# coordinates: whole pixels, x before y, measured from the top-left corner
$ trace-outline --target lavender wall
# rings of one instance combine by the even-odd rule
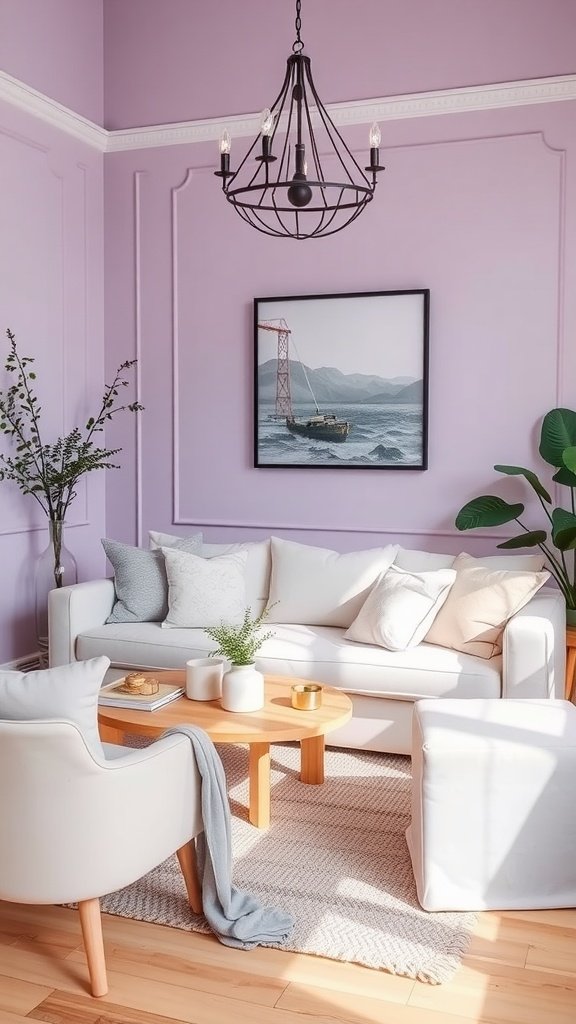
[[[102,572],[101,534],[145,542],[147,528],[190,530],[200,524],[212,538],[280,534],[346,549],[397,539],[409,546],[478,551],[493,549],[497,537],[463,538],[453,528],[454,512],[468,496],[493,487],[493,463],[500,460],[537,465],[536,423],[553,404],[576,406],[576,294],[570,286],[576,270],[576,104],[566,102],[383,123],[386,170],[373,206],[342,235],[305,244],[264,238],[243,224],[223,201],[213,175],[214,143],[110,154],[105,157],[105,271],[106,363],[109,371],[130,354],[138,357],[138,395],[147,407],[142,419],[117,421],[107,439],[122,446],[123,472],[108,474],[106,521],[102,479],[95,477],[74,505],[71,542],[83,579]],[[252,401],[251,301],[253,296],[422,287],[431,288],[430,465],[428,472],[257,470],[251,467]],[[0,192],[0,305],[25,350],[37,355],[48,426],[58,433],[82,419],[102,381],[102,157],[12,108],[0,107],[0,165],[9,186]],[[344,4],[341,0],[306,0],[304,32],[323,99],[331,101],[573,72],[576,17],[571,0],[506,0]],[[180,0],[105,0],[106,123],[113,127],[257,110],[274,97],[293,32],[293,0],[197,3]],[[0,0],[0,13],[10,34],[0,33],[0,67],[98,121],[98,24],[99,2]],[[8,484],[0,488],[1,662],[33,649],[31,558],[45,543],[44,520]],[[346,130],[347,140],[364,157],[366,127]],[[45,47],[26,42],[27,13],[33,41],[43,25]],[[522,485],[511,479],[501,493],[519,494]],[[242,153],[246,142],[235,139],[233,153]],[[71,60],[67,32],[79,61]]]
[[[319,0],[304,0],[302,37],[313,60],[316,82],[325,103],[569,73],[576,71],[576,11],[572,0]],[[280,87],[280,77],[294,38],[295,0],[104,0],[105,46],[105,123],[110,129],[255,111],[270,103]]]
[[[145,541],[147,528],[189,530],[201,525],[211,537],[252,537],[272,532],[346,549],[396,539],[409,546],[478,552],[493,549],[499,536],[461,538],[453,526],[455,512],[468,497],[492,489],[498,460],[537,465],[536,424],[544,412],[558,404],[576,405],[575,293],[569,285],[576,269],[575,103],[563,103],[384,123],[385,172],[373,207],[341,235],[305,243],[265,238],[246,226],[223,200],[213,173],[216,146],[204,144],[108,155],[106,166],[106,313],[108,338],[129,340],[140,361],[141,400],[146,404],[140,435],[116,434],[134,453],[134,473],[115,480],[108,496],[107,529],[112,536]],[[252,297],[422,287],[431,289],[430,386],[430,469],[425,472],[252,469]],[[305,2],[305,35],[325,102],[574,71],[575,13],[573,3],[495,2],[342,3]],[[106,120],[112,126],[257,110],[274,98],[292,34],[292,1],[200,4],[142,2],[137,9],[123,1],[105,4]],[[363,157],[367,128],[353,128],[345,134]],[[523,494],[519,481],[507,480],[501,493]],[[237,140],[232,154],[243,153],[247,141]]]
[[[101,125],[103,113],[103,17],[102,0],[0,0],[0,69]]]
[[[20,352],[36,357],[37,391],[43,409],[41,424],[46,442],[84,421],[103,391],[103,155],[35,118],[0,101],[0,160],[2,187],[0,191],[0,377],[3,387],[8,380],[2,370],[9,346],[4,332],[8,326],[16,333]],[[101,36],[98,32],[98,2],[13,1],[0,0],[0,66],[11,74],[96,118],[101,110]],[[0,664],[36,650],[34,619],[34,558],[47,544],[46,520],[31,497],[24,498],[13,483],[0,483]],[[67,544],[77,558],[80,578],[91,578],[105,567],[99,538],[104,534],[104,475],[80,487],[69,516]]]

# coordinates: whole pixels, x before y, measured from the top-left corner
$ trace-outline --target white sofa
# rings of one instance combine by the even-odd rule
[[[447,648],[424,643],[400,652],[345,640],[342,627],[271,623],[275,635],[262,647],[256,663],[263,672],[311,679],[345,690],[353,699],[354,711],[350,723],[329,736],[333,745],[410,754],[413,703],[422,698],[563,698],[565,662],[565,604],[558,590],[544,587],[505,625],[502,655],[487,660]],[[163,628],[159,622],[106,623],[114,602],[114,582],[109,578],[52,591],[49,600],[49,641],[51,666],[105,654],[117,668],[183,668],[188,658],[204,656],[216,646],[201,628]],[[270,577],[270,545],[263,541],[245,545],[250,551],[247,574],[248,601],[254,610],[265,606]],[[411,572],[451,566],[454,556],[418,552],[400,548],[394,564]],[[207,544],[202,552],[207,558],[230,550],[231,546]]]

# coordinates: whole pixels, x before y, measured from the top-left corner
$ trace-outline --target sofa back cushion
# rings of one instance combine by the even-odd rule
[[[259,616],[266,606],[270,587],[271,563],[271,541],[267,539],[262,541],[221,544],[203,543],[199,553],[206,558],[212,558],[216,556],[232,554],[239,552],[246,552],[247,557],[246,568],[246,604],[250,606],[253,617]]]
[[[456,556],[448,554],[441,554],[404,548],[400,545],[394,564],[399,568],[409,572],[419,573],[452,567]],[[524,555],[503,555],[485,556],[476,558],[477,563],[490,568],[506,570],[531,571],[541,571],[546,561],[541,554]]]
[[[270,539],[256,542],[212,543],[199,543],[195,553],[207,558],[243,551],[247,552],[246,577],[246,601],[254,616],[261,614],[267,604],[270,582],[271,562]],[[149,530],[150,548],[171,547],[181,547],[183,540],[202,540],[201,532],[185,538]]]
[[[197,532],[193,534],[189,534],[183,537],[151,530],[149,532],[149,544],[150,550],[156,550],[165,547],[173,547],[188,551],[194,551],[199,554],[203,538],[202,532]]]
[[[342,554],[334,551],[272,537],[272,569],[270,587],[268,619],[272,622],[341,627],[348,628],[356,617],[376,580],[392,563],[397,551],[397,545]]]

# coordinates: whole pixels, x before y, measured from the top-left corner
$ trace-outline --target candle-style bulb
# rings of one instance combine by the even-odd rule
[[[231,137],[229,131],[226,129],[224,129],[220,141],[220,154],[229,154],[231,149]]]
[[[371,126],[369,138],[370,148],[378,149],[380,145],[381,141],[381,132],[378,124],[375,121]]]
[[[261,116],[260,131],[263,136],[268,138],[272,136],[274,128],[275,115],[271,112],[269,108],[265,108],[263,111]]]

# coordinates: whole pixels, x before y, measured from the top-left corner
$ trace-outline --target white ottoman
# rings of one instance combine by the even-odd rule
[[[419,901],[426,911],[576,907],[576,707],[564,700],[491,699],[469,700],[418,700],[414,709],[412,763],[413,767],[412,818],[407,836]]]

